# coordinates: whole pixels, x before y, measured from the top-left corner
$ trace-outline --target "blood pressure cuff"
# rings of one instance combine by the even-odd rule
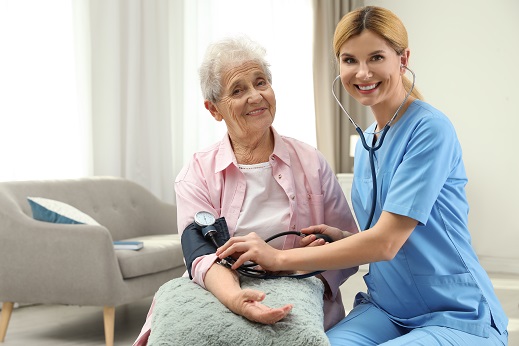
[[[217,248],[210,239],[206,239],[202,234],[201,228],[193,222],[189,225],[186,228],[183,232],[181,238],[182,251],[190,279],[192,279],[191,270],[193,261],[198,257],[215,253]],[[217,242],[220,246],[230,239],[228,228],[224,216],[215,221],[216,237]]]

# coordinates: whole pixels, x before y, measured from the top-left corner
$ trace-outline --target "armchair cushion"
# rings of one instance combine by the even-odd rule
[[[142,249],[138,251],[126,250],[116,250],[116,254],[123,277],[125,279],[146,275],[184,266],[181,244],[180,238],[178,234],[167,234],[161,235],[144,236],[136,238],[124,239],[130,241],[141,241],[145,244]]]
[[[69,224],[79,224],[100,225],[93,218],[74,207],[66,203],[50,199],[38,197],[28,197],[27,199],[31,208],[32,214],[34,219],[45,222]]]

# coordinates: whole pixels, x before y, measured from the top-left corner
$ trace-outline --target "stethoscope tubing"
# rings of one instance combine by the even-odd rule
[[[276,279],[284,277],[291,278],[302,279],[314,276],[323,272],[324,271],[315,271],[303,274],[277,275],[271,275],[266,271],[262,269],[251,268],[257,266],[257,264],[252,262],[241,265],[236,271],[242,275],[253,278],[264,279]],[[284,232],[278,233],[264,240],[268,242],[279,237],[289,235],[296,235],[301,236],[301,232],[291,231]],[[231,267],[235,260],[230,257],[228,257],[220,261],[221,264],[228,267]],[[218,248],[219,246],[213,237],[213,241]]]
[[[336,82],[340,77],[340,75],[337,76],[332,83],[332,94],[342,110],[345,113],[359,135],[359,137],[364,148],[369,154],[369,161],[372,180],[372,203],[367,221],[363,229],[365,230],[371,227],[376,207],[377,199],[377,177],[374,160],[375,152],[380,149],[384,141],[386,135],[392,123],[414,89],[416,77],[414,72],[406,66],[401,65],[411,73],[413,77],[412,84],[404,99],[391,118],[385,125],[382,130],[374,134],[381,133],[379,140],[371,146],[367,143],[364,133],[358,124],[352,119],[350,115],[340,102],[334,91],[334,86]]]
[[[359,134],[364,149],[368,151],[369,155],[369,160],[372,179],[372,203],[368,219],[364,228],[364,230],[370,228],[374,215],[376,207],[377,199],[377,177],[374,160],[375,151],[381,148],[385,137],[391,126],[386,124],[381,133],[378,143],[372,146],[368,145],[362,131],[359,126],[355,128]]]

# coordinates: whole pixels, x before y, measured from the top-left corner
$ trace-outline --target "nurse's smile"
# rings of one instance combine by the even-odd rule
[[[357,84],[355,85],[359,92],[363,94],[368,94],[374,92],[374,90],[381,84],[379,81],[378,83],[364,84]]]

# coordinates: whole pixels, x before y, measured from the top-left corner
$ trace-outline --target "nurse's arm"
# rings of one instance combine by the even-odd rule
[[[368,230],[368,236],[374,244],[372,249],[375,253],[375,258],[367,262],[387,261],[393,259],[409,237],[418,224],[417,220],[405,216],[383,211],[377,223],[372,228]]]
[[[373,262],[392,260],[417,226],[417,221],[408,217],[383,211],[378,221],[372,228],[323,246],[299,248],[287,250],[275,250],[263,242],[253,237],[234,237],[218,250],[217,254],[222,258],[229,256],[233,253],[242,253],[234,265],[239,265],[249,260],[257,263],[265,269],[274,271],[285,270],[303,270],[307,271],[322,270],[331,270],[352,267]],[[319,233],[325,233],[326,225],[311,226]]]

